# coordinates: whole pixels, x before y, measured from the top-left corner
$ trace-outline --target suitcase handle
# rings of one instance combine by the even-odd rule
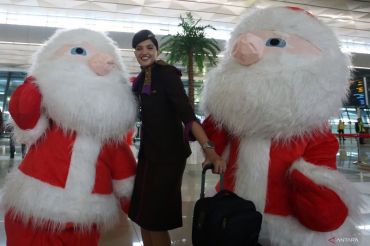
[[[204,198],[205,196],[204,192],[205,190],[205,177],[207,170],[211,169],[215,168],[214,167],[213,163],[211,163],[204,166],[202,172],[201,185],[201,189],[200,198]],[[222,172],[220,175],[220,190],[224,190],[224,176]]]

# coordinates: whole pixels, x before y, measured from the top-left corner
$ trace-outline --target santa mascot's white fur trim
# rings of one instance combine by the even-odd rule
[[[239,150],[239,154],[237,162],[237,168],[235,172],[236,179],[235,182],[235,192],[243,198],[254,202],[258,211],[264,211],[266,199],[267,187],[268,170],[270,158],[270,151],[271,141],[267,139],[252,138],[248,139],[243,139],[240,143]]]
[[[95,224],[102,230],[107,230],[113,227],[119,220],[118,216],[120,209],[117,197],[112,194],[101,194],[91,193],[95,184],[96,166],[96,161],[101,149],[101,143],[90,136],[77,136],[73,148],[70,167],[65,187],[57,187],[24,174],[23,172],[17,169],[7,176],[7,184],[4,189],[4,196],[2,201],[5,205],[6,209],[12,209],[15,216],[20,215],[25,224],[31,217],[35,227],[49,226],[48,221],[53,222],[51,230],[60,230],[65,223],[71,222],[85,230],[91,229],[91,225]],[[126,179],[118,180],[113,181],[115,192],[120,198],[124,197],[129,198],[131,194],[133,185],[134,177],[132,176]]]
[[[313,231],[305,227],[294,218],[290,216],[286,217],[268,214],[264,214],[264,230],[261,234],[261,240],[266,240],[266,236],[271,241],[271,245],[287,246],[292,245],[306,246],[327,245],[334,245],[329,240],[333,238],[349,238],[360,241],[361,237],[360,231],[356,229],[356,225],[360,224],[360,212],[359,210],[361,202],[358,191],[336,170],[330,169],[326,167],[317,166],[300,159],[294,163],[289,171],[298,170],[317,184],[330,188],[339,195],[349,209],[349,214],[344,223],[336,230],[329,232],[319,232]],[[342,242],[341,245],[353,245],[353,242]]]
[[[123,180],[113,180],[113,190],[117,197],[122,198],[122,197],[126,198],[130,198],[133,190],[133,187],[135,178],[136,177],[132,176],[128,178]]]
[[[47,119],[45,115],[41,115],[35,127],[31,129],[24,130],[20,128],[12,121],[11,122],[11,123],[14,127],[13,136],[12,136],[16,142],[20,143],[25,144],[29,146],[36,142],[38,139],[42,137],[49,125],[48,119]]]
[[[324,186],[334,191],[345,203],[349,210],[349,217],[358,220],[360,217],[360,213],[359,208],[361,207],[362,201],[361,203],[360,193],[343,175],[336,170],[323,166],[318,166],[311,163],[307,162],[303,159],[298,159],[291,167],[289,171],[297,170],[313,181],[315,183],[321,186]]]
[[[265,246],[333,246],[333,242],[328,241],[334,238],[349,238],[359,242],[361,241],[361,237],[359,233],[355,228],[350,218],[347,218],[342,226],[337,230],[329,232],[319,232],[313,231],[305,227],[294,218],[290,216],[286,217],[268,214],[264,214],[264,222],[262,228],[266,230],[261,231],[260,242]],[[340,245],[359,245],[352,242],[341,242]]]
[[[61,230],[65,223],[72,222],[77,226],[85,230],[89,230],[94,223],[102,230],[108,230],[115,226],[119,221],[118,215],[120,212],[120,206],[117,199],[113,194],[105,195],[91,194],[87,196],[82,196],[75,193],[70,193],[62,188],[53,186],[26,175],[16,168],[12,173],[8,174],[7,179],[7,185],[4,189],[3,202],[5,209],[12,209],[15,216],[20,216],[26,223],[31,217],[35,227],[41,227],[46,225],[51,226],[46,222],[53,222],[50,230]]]

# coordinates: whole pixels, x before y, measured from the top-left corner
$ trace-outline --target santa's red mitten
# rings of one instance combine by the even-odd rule
[[[33,83],[34,79],[33,77],[27,77],[24,83],[17,88],[12,95],[11,99],[9,103],[9,111],[14,121],[20,129],[26,130],[34,128],[38,121],[40,117],[41,101],[42,97],[40,92],[36,85]]]
[[[326,187],[317,185],[310,179],[299,171],[294,169],[290,174],[290,182],[292,187],[291,204],[294,215],[298,219],[300,223],[312,230],[323,232],[326,232],[334,230],[340,227],[345,220],[348,214],[348,208],[337,194],[332,190]]]

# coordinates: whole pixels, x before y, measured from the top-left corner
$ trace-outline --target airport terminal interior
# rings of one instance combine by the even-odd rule
[[[231,32],[242,16],[255,9],[273,6],[295,6],[305,9],[330,26],[337,34],[342,46],[343,52],[351,53],[353,74],[348,99],[343,105],[339,114],[328,121],[333,133],[337,134],[337,126],[340,119],[345,123],[345,139],[338,139],[340,145],[336,160],[338,169],[359,191],[364,201],[364,206],[361,212],[362,222],[357,226],[362,234],[362,239],[350,238],[352,245],[365,246],[370,245],[370,109],[369,105],[370,87],[370,1],[364,0],[250,0],[104,0],[97,1],[65,0],[53,1],[49,0],[0,0],[0,108],[3,113],[3,122],[9,122],[8,104],[13,92],[23,81],[32,62],[32,56],[36,51],[58,28],[84,27],[107,32],[119,47],[124,62],[130,76],[136,76],[140,70],[133,53],[131,42],[134,33],[142,29],[151,29],[157,36],[158,40],[167,35],[174,35],[178,30],[179,17],[190,11],[195,18],[200,18],[202,24],[215,26],[215,29],[206,34],[216,40],[222,50],[228,39]],[[193,153],[188,159],[182,183],[183,227],[169,232],[173,245],[191,246],[191,233],[193,209],[200,192],[201,166],[203,159],[201,148],[197,143],[191,143]],[[119,226],[101,236],[100,246],[143,246],[139,227],[126,216],[122,214]],[[21,144],[11,141],[11,131],[5,127],[0,140],[0,190],[3,186],[6,175],[22,161],[24,153]],[[207,68],[203,73],[196,74],[195,93],[196,113],[201,121],[204,117],[202,113],[197,106]],[[4,227],[3,211],[0,211],[0,246],[6,245],[6,237]],[[360,140],[356,132],[356,124],[360,118],[364,124],[365,134]],[[218,180],[218,175],[208,174],[205,187],[212,188]],[[181,64],[175,65],[183,71],[182,79],[186,89],[187,85],[186,68]],[[134,145],[138,150],[139,141],[135,138]],[[341,245],[339,241],[335,244],[328,241],[327,245]],[[137,123],[138,131],[141,124]]]

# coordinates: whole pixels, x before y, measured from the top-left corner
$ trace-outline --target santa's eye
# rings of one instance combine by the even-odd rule
[[[80,47],[75,47],[71,49],[71,54],[75,55],[79,55],[86,56],[87,54],[86,50],[84,48]]]
[[[266,41],[266,46],[274,47],[278,47],[282,48],[286,46],[286,41],[280,38],[271,38]]]

